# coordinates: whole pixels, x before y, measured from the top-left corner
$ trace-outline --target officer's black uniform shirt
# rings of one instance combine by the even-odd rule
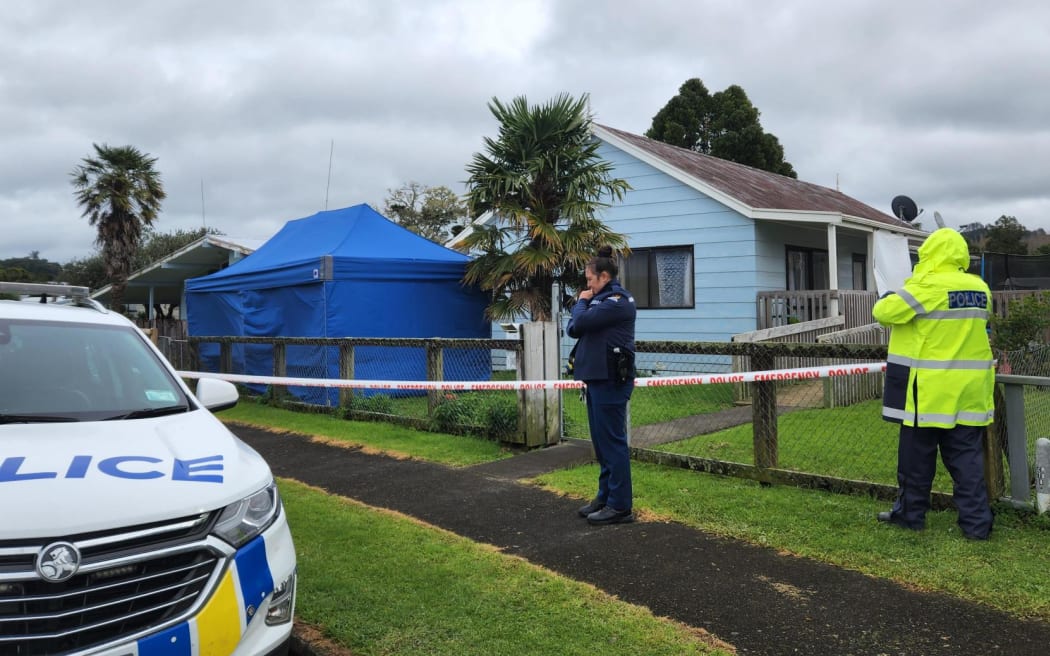
[[[636,305],[633,297],[614,279],[590,300],[578,300],[572,309],[567,329],[568,336],[579,339],[576,349],[573,371],[575,380],[592,381],[607,380],[615,377],[611,367],[614,360],[613,348],[619,348],[633,355],[635,348],[635,331]]]

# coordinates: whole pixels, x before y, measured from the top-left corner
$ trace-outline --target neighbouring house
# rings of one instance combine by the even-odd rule
[[[822,289],[819,312],[834,315],[846,290],[874,290],[874,256],[878,239],[899,249],[915,248],[928,233],[836,190],[676,147],[610,127],[594,125],[594,136],[601,141],[600,156],[613,164],[613,176],[625,179],[631,186],[622,201],[605,208],[600,217],[612,230],[626,235],[632,252],[621,265],[621,281],[635,296],[638,307],[637,333],[640,340],[727,341],[735,335],[766,327],[757,302],[761,294],[772,291],[799,292]],[[775,326],[810,319],[797,304],[774,306]],[[452,247],[470,232],[465,231],[449,242]],[[477,221],[495,220],[490,214]]]
[[[208,234],[137,271],[130,274],[123,301],[130,306],[142,306],[143,315],[140,325],[156,328],[165,335],[180,338],[185,337],[184,320],[185,295],[184,284],[187,279],[214,273],[242,259],[256,250],[264,243],[265,239],[250,238]],[[91,297],[103,303],[108,303],[112,285],[107,285],[93,292]],[[166,305],[171,313],[169,317],[157,317],[156,307]]]

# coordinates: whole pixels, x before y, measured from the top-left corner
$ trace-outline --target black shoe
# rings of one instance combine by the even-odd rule
[[[605,502],[595,498],[586,505],[579,508],[578,511],[579,516],[586,518],[591,514],[597,512],[605,507]]]
[[[633,522],[635,518],[633,514],[630,510],[622,511],[618,511],[606,505],[604,508],[587,516],[588,523],[594,525],[602,525]]]

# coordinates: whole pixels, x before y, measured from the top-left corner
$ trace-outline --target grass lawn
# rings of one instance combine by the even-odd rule
[[[745,480],[637,463],[633,467],[636,508],[646,517],[676,521],[719,535],[763,545],[928,590],[937,590],[1017,614],[1050,621],[1050,519],[999,508],[991,541],[973,542],[962,539],[951,511],[929,513],[927,531],[915,534],[875,522],[874,514],[888,505],[871,499],[782,486],[764,488]],[[325,416],[303,414],[250,403],[221,413],[220,417],[322,436],[420,458],[462,464],[506,456],[495,443],[469,438],[425,433],[379,423],[350,422]],[[324,562],[339,555],[309,553],[314,539],[299,534],[329,531],[327,512],[294,511],[294,498],[289,504],[300,559]],[[597,466],[590,465],[544,475],[536,481],[551,489],[583,499],[591,497],[597,476]],[[316,594],[304,576],[303,599],[316,595],[342,611],[338,599],[325,600],[334,590]],[[330,625],[322,612],[307,604],[306,620]],[[386,546],[385,534],[380,544],[373,544],[372,560],[397,550]],[[342,566],[326,567],[320,579],[337,575]],[[352,540],[338,538],[339,550]],[[424,567],[442,568],[439,562],[427,562]],[[394,594],[376,589],[373,594]],[[310,521],[323,516],[324,522]],[[391,622],[390,632],[399,625]]]
[[[779,467],[786,469],[849,479],[896,485],[897,449],[899,426],[881,419],[881,400],[873,400],[841,408],[800,410],[780,416],[778,422]],[[748,423],[725,430],[652,447],[661,451],[748,464],[754,463],[752,423]],[[939,461],[933,489],[950,493],[952,488],[950,477]]]
[[[889,505],[872,499],[782,486],[765,488],[745,480],[637,463],[632,468],[636,507],[649,517],[676,521],[719,535],[748,541],[928,590],[936,590],[998,608],[1018,616],[1035,617],[1050,621],[1050,519],[999,508],[992,537],[987,543],[964,540],[955,524],[955,511],[930,512],[925,532],[912,532],[876,522],[875,514]],[[537,481],[545,487],[583,499],[591,497],[598,474],[597,466],[589,465],[542,476]]]
[[[296,612],[299,618],[321,629],[326,636],[363,656],[402,654],[435,655],[567,656],[728,654],[710,646],[710,639],[694,629],[654,616],[648,609],[621,602],[589,585],[579,583],[484,546],[389,511],[377,510],[286,479],[279,482],[296,545],[300,582]]]
[[[631,425],[635,427],[669,421],[678,418],[724,410],[733,406],[733,393],[731,385],[695,385],[685,386],[635,388],[630,405]],[[586,405],[580,401],[578,391],[565,391],[563,395],[563,415],[566,426],[565,434],[586,439],[588,435]]]
[[[299,412],[251,402],[243,402],[216,415],[224,421],[232,421],[250,425],[317,436],[355,446],[375,449],[400,457],[413,457],[454,466],[465,466],[502,459],[512,455],[511,451],[494,441],[470,437],[427,432],[381,422],[347,421],[331,415]]]

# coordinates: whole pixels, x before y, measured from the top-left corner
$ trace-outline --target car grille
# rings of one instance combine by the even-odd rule
[[[42,580],[33,569],[36,555],[48,541],[33,541],[29,544],[0,543],[0,655],[25,656],[68,654],[143,634],[179,619],[206,598],[224,563],[224,555],[202,543],[212,520],[207,514],[171,523],[141,527],[120,532],[66,538],[82,552],[80,571],[66,582],[54,583]]]

